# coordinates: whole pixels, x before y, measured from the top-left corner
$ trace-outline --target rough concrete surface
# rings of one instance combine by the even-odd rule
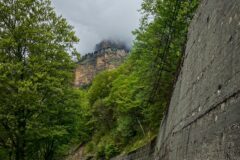
[[[189,29],[188,39],[184,62],[173,93],[168,111],[162,122],[156,144],[154,153],[147,150],[139,150],[127,156],[113,158],[113,160],[211,160],[240,160],[240,0],[202,0],[200,5]],[[142,155],[149,155],[148,157]]]

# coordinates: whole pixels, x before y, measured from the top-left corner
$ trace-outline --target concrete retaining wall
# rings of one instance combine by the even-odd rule
[[[188,41],[183,66],[174,90],[168,112],[161,124],[154,154],[151,149],[141,149],[127,156],[113,159],[116,160],[194,160],[240,160],[240,0],[202,0],[201,4],[198,9],[189,29]]]

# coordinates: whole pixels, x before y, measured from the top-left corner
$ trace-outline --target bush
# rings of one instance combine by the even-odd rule
[[[118,147],[113,144],[106,144],[105,151],[105,157],[106,159],[110,159],[112,157],[117,156],[115,155],[119,154],[119,150]]]

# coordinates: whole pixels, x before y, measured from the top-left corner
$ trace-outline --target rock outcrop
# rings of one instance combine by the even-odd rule
[[[127,56],[129,51],[125,45],[112,42],[113,41],[103,41],[95,46],[97,50],[93,53],[88,54],[84,56],[80,62],[79,62],[75,71],[75,77],[74,86],[77,87],[81,87],[88,86],[92,81],[95,76],[102,71],[107,70],[115,69],[116,68],[121,64],[122,64],[125,59]]]

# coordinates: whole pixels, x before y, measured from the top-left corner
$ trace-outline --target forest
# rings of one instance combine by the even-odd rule
[[[81,57],[74,45],[80,39],[75,35],[74,28],[61,16],[57,16],[49,0],[0,0],[0,160],[58,160],[65,159],[72,150],[81,144],[85,146],[84,154],[92,156],[98,159],[108,159],[120,154],[126,154],[144,145],[156,137],[162,118],[166,112],[181,64],[187,38],[188,27],[199,2],[198,0],[143,0],[140,12],[142,16],[139,28],[133,31],[135,37],[134,44],[126,61],[117,69],[100,73],[88,88],[73,88],[73,72],[77,62]]]

